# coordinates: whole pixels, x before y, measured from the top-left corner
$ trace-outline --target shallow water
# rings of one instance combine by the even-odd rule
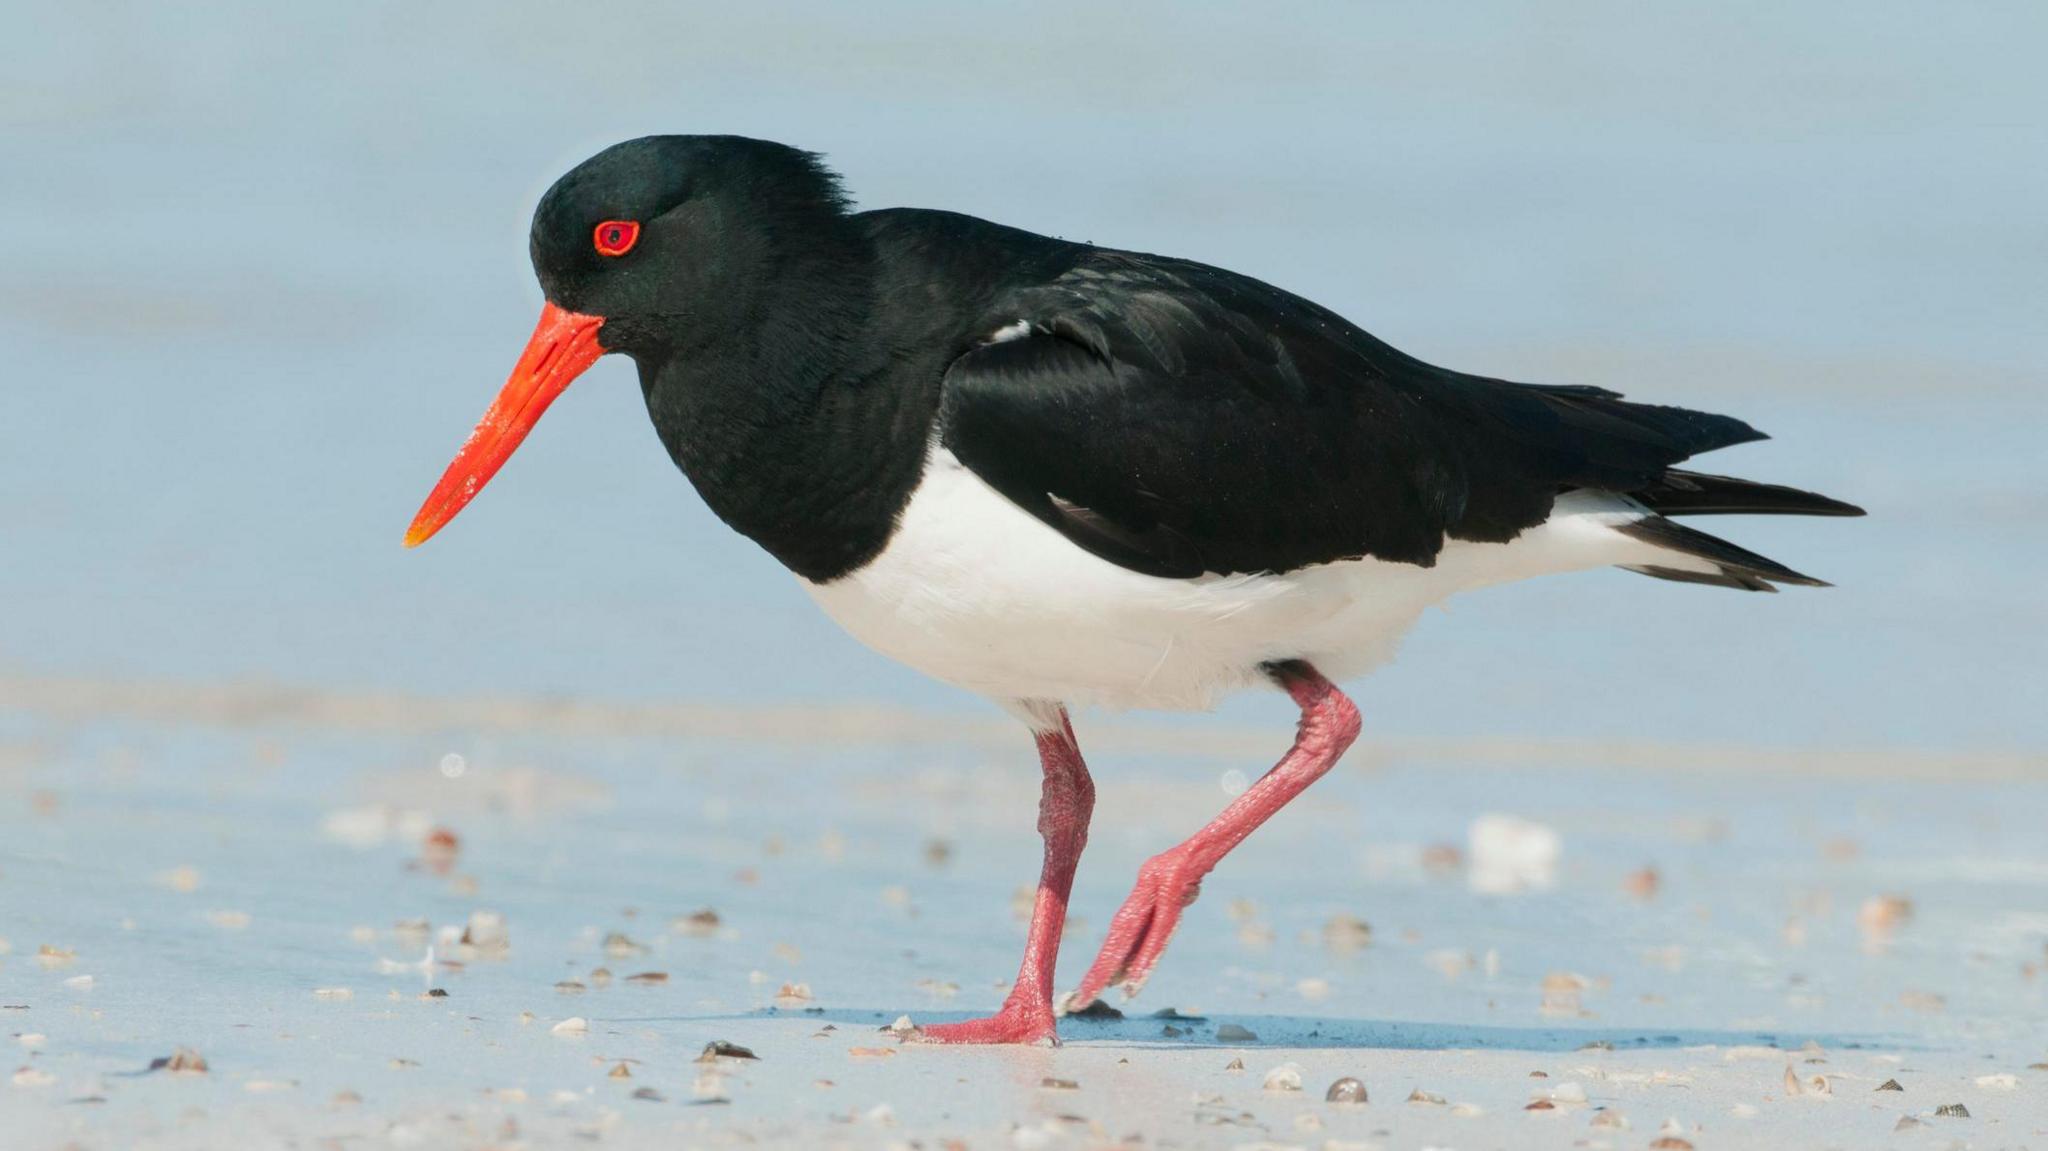
[[[2040,654],[2048,625],[2034,586],[2047,549],[2037,439],[2048,405],[2038,321],[2048,310],[2048,129],[2036,114],[2048,91],[2030,51],[2048,31],[2042,10],[1746,5],[1692,13],[1582,3],[1373,9],[1297,5],[1284,15],[1070,4],[996,18],[943,5],[620,7],[587,18],[522,4],[358,5],[314,13],[271,6],[19,8],[0,110],[0,329],[10,380],[0,427],[0,667],[56,673],[718,700],[876,700],[955,710],[982,706],[869,654],[831,628],[773,562],[710,518],[650,436],[625,362],[603,364],[573,390],[482,500],[428,549],[399,550],[402,527],[508,369],[539,301],[525,259],[525,215],[549,179],[601,143],[646,130],[738,131],[825,150],[862,204],[946,206],[1064,235],[1206,258],[1303,291],[1425,358],[1510,377],[1583,382],[1739,413],[1780,438],[1715,456],[1709,466],[1818,488],[1870,506],[1868,521],[1727,521],[1730,536],[1842,586],[1766,599],[1603,574],[1494,591],[1427,622],[1396,669],[1363,690],[1369,720],[1388,733],[1674,737],[2024,748],[2048,745]]]

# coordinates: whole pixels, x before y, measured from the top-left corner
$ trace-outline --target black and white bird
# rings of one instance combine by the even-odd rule
[[[1208,826],[1147,862],[1069,1006],[1085,1005],[1115,982],[1136,993],[1208,871],[1239,841],[1330,767],[1358,732],[1358,713],[1333,683],[1374,669],[1425,609],[1463,591],[1544,574],[1616,566],[1655,578],[1751,591],[1820,582],[1675,519],[1722,513],[1857,515],[1859,508],[1805,491],[1678,468],[1693,455],[1762,437],[1735,417],[1627,401],[1599,387],[1529,385],[1459,373],[1411,358],[1329,310],[1266,283],[1201,263],[1054,239],[951,212],[907,209],[856,212],[817,156],[781,144],[729,136],[657,136],[611,146],[564,175],[541,199],[530,232],[531,257],[546,300],[540,323],[511,378],[419,512],[406,543],[422,543],[477,494],[569,381],[605,352],[633,358],[659,439],[717,516],[783,562],[829,615],[866,644],[934,677],[996,700],[1030,725],[1042,757],[1045,863],[1024,962],[1012,993],[994,1017],[923,1028],[918,1037],[939,1042],[1040,1042],[1054,1039],[1053,968],[1094,795],[1067,717],[1067,707],[1201,709],[1235,689],[1274,683],[1303,709],[1295,746]]]

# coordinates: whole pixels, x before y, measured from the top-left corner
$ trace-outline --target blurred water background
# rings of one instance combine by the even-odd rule
[[[508,370],[541,302],[524,254],[527,213],[551,179],[601,145],[644,132],[736,132],[824,151],[862,205],[948,207],[1055,234],[1215,261],[1304,293],[1423,358],[1508,378],[1587,383],[1742,415],[1779,438],[1712,457],[1706,468],[1813,487],[1869,506],[1867,521],[1721,521],[1729,536],[1841,587],[1754,597],[1605,573],[1494,590],[1431,617],[1360,699],[1379,735],[1551,737],[2034,750],[2048,745],[2041,428],[2048,422],[2048,76],[2038,67],[2048,8],[2017,4],[1102,5],[792,4],[26,4],[8,1],[0,65],[0,672],[22,677],[276,683],[458,695],[534,693],[738,703],[875,702],[970,713],[987,706],[870,654],[832,627],[772,560],[713,520],[651,436],[629,363],[610,359],[575,386],[484,497],[427,549],[399,548],[405,522]],[[1278,698],[1235,701],[1231,714],[1280,722]]]

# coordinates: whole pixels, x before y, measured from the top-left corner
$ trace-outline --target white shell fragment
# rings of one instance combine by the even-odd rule
[[[1262,1082],[1263,1089],[1270,1092],[1298,1092],[1302,1090],[1303,1082],[1302,1068],[1297,1064],[1290,1062],[1273,1067],[1265,1073]]]
[[[1472,890],[1483,894],[1511,894],[1548,889],[1555,885],[1557,867],[1562,849],[1559,833],[1548,827],[1513,815],[1490,814],[1481,816],[1471,824],[1467,835],[1470,858],[1467,881]]]

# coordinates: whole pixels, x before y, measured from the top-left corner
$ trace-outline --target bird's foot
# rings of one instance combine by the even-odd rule
[[[1054,1017],[1050,1005],[1025,1007],[1006,1002],[995,1016],[950,1023],[917,1026],[903,1035],[903,1042],[943,1044],[1006,1044],[1056,1046],[1058,1042]]]
[[[1192,842],[1152,857],[1142,866],[1131,894],[1111,919],[1106,940],[1077,991],[1065,1001],[1069,1011],[1079,1010],[1094,1002],[1111,984],[1122,984],[1127,997],[1134,997],[1142,988],[1180,921],[1183,910],[1199,896],[1201,880],[1213,864],[1198,858]]]

